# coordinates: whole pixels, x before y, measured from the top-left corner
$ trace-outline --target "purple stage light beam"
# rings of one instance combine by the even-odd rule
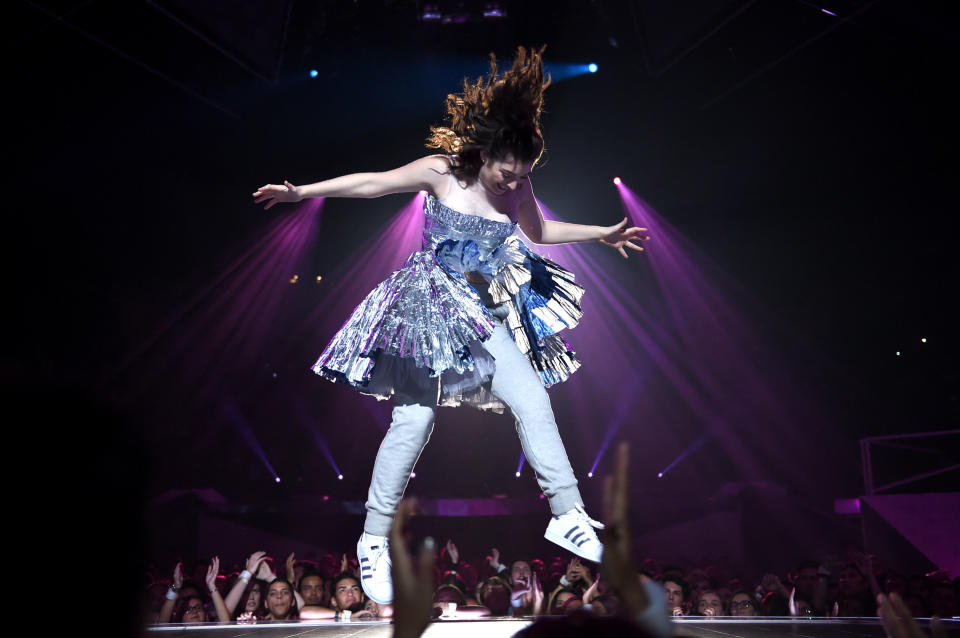
[[[604,455],[613,439],[622,426],[634,403],[628,399],[634,397],[641,385],[641,379],[638,374],[632,381],[629,390],[622,395],[622,400],[618,402],[617,411],[613,419],[610,423],[604,436],[601,445],[594,462],[587,475],[592,478],[600,461]]]
[[[713,432],[706,432],[698,438],[660,472],[658,474],[658,478],[663,478],[667,472],[668,472],[710,440],[713,436]]]
[[[521,453],[515,476],[519,478],[521,475],[523,466],[524,466],[526,458],[524,452]]]
[[[251,426],[243,414],[239,406],[231,396],[228,395],[223,397],[221,407],[228,421],[235,429],[242,439],[261,461],[270,474],[273,478],[275,482],[280,483],[280,478],[267,457],[265,452],[256,437]]]

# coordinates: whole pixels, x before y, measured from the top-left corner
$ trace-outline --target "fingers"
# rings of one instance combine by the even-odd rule
[[[424,541],[423,545],[419,551],[417,559],[418,567],[418,580],[421,585],[432,589],[433,573],[433,565],[435,560],[434,551],[434,542],[431,537],[427,537]]]
[[[628,478],[629,446],[628,442],[622,442],[618,447],[617,451],[615,471],[614,500],[614,507],[615,515],[619,523],[625,523],[627,516],[627,502],[628,498],[627,493]]]

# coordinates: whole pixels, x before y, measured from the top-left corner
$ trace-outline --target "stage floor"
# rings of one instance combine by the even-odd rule
[[[719,618],[706,619],[699,617],[674,619],[675,633],[677,637],[702,638],[775,638],[782,635],[797,638],[885,638],[886,634],[879,620],[874,618],[785,619],[781,618],[761,618],[753,619]],[[146,634],[154,638],[161,638],[174,632],[178,637],[229,638],[237,637],[274,638],[326,638],[341,637],[388,638],[392,635],[390,621],[377,621],[321,622],[298,623],[222,624],[185,625],[177,624],[149,627]],[[531,623],[532,619],[497,618],[493,619],[445,620],[432,622],[423,634],[424,638],[442,638],[449,635],[458,638],[508,638]],[[949,637],[960,638],[960,621],[944,621]],[[928,636],[928,619],[918,619]]]

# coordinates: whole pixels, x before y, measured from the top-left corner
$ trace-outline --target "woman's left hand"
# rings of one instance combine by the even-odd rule
[[[625,247],[639,252],[644,250],[640,245],[633,243],[635,241],[646,241],[650,239],[647,228],[637,227],[627,227],[628,222],[628,218],[625,217],[619,224],[605,228],[605,234],[601,237],[599,241],[604,244],[617,249],[624,258],[629,257],[624,249]]]

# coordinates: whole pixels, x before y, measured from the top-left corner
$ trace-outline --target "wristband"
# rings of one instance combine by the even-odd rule
[[[252,576],[252,573],[248,570],[245,569],[240,573],[239,578],[245,582],[249,583],[250,580]]]
[[[351,617],[352,612],[348,610],[344,610],[340,612],[340,620],[349,621]]]
[[[176,600],[178,597],[178,592],[171,586],[166,593],[166,599],[172,601],[172,600]]]

